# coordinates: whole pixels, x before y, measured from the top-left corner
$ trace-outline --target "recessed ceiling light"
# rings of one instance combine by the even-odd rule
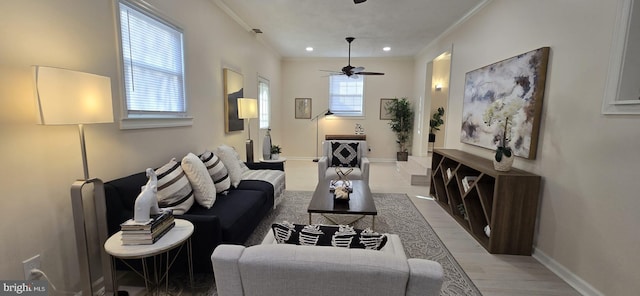
[[[383,50],[384,51],[390,51],[391,49],[391,48],[387,46],[388,47],[384,47]]]
[[[312,47],[306,47],[306,51],[309,52],[311,52],[315,49]]]

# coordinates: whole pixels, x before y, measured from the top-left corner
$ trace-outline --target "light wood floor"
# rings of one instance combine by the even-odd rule
[[[579,293],[532,257],[528,256],[496,255],[490,254],[481,246],[452,218],[434,201],[416,198],[416,196],[429,196],[429,188],[424,186],[411,186],[408,181],[404,180],[396,170],[396,163],[371,163],[370,172],[370,186],[373,193],[406,193],[411,199],[471,279],[485,296],[500,295],[580,295]],[[309,160],[288,160],[285,165],[287,190],[300,191],[313,191],[317,183],[317,164]]]

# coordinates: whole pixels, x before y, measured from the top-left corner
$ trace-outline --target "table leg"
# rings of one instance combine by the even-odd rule
[[[166,265],[165,272],[165,294],[169,295],[168,290],[169,269],[170,265],[169,266],[170,256],[169,251],[167,251],[166,254],[166,262],[165,267]]]
[[[150,292],[149,287],[148,280],[149,282],[149,276],[148,267],[145,258],[142,258],[143,271],[143,275],[145,283],[145,287],[147,292]]]
[[[376,216],[374,215],[372,215],[372,230],[375,231],[375,220]]]
[[[188,262],[189,268],[189,273],[191,288],[192,294],[195,294],[194,287],[194,281],[193,268],[192,249],[191,237],[189,237],[187,241]]]

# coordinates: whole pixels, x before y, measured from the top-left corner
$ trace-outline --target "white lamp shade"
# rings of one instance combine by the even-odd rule
[[[97,123],[108,123],[113,122],[113,115],[111,85],[109,77],[58,68],[34,66],[34,76],[36,87],[36,102],[38,123],[48,125],[84,124]]]
[[[239,98],[237,99],[238,107],[238,116],[240,119],[244,119],[257,118],[258,116],[258,110],[257,99],[247,98]]]

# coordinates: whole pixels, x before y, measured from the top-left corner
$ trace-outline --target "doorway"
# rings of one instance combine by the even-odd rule
[[[423,123],[422,130],[427,132],[427,134],[434,134],[433,136],[429,136],[421,142],[427,147],[421,151],[426,151],[428,155],[435,148],[441,148],[445,146],[446,132],[446,112],[448,112],[448,107],[451,61],[451,51],[445,51],[427,64],[425,86],[425,104],[423,104]],[[434,115],[438,113],[438,108],[443,108],[445,113],[441,118],[443,123],[435,129],[431,129],[430,123]]]

